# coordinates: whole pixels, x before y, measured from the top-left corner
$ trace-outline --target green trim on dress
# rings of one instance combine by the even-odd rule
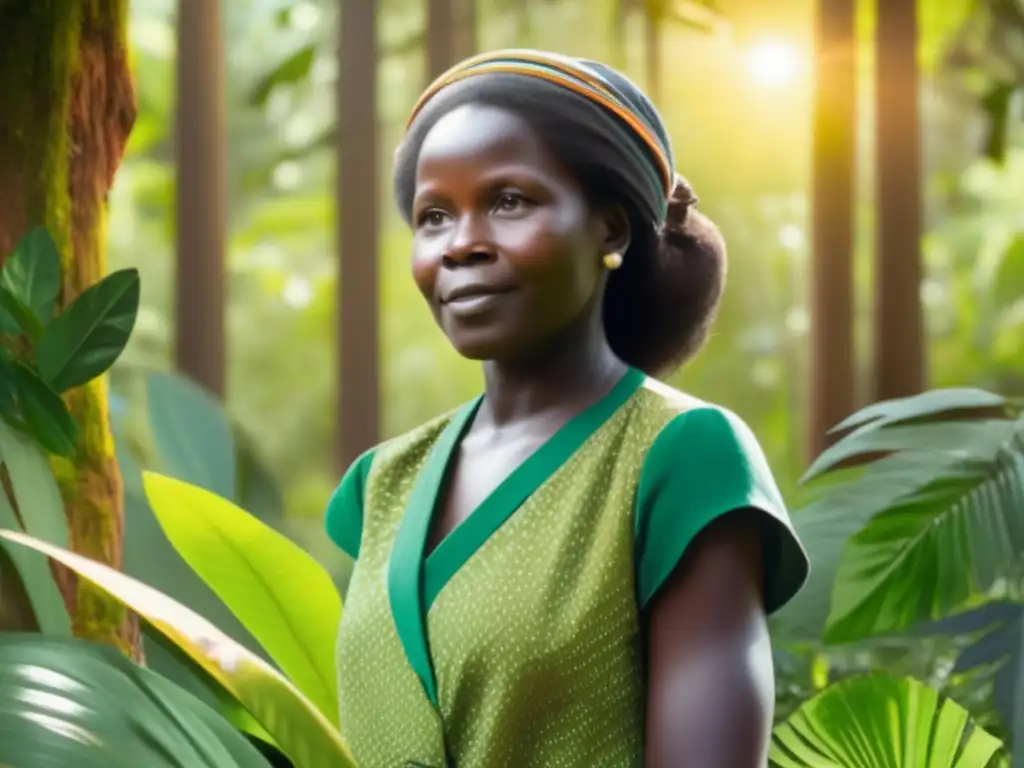
[[[451,462],[482,401],[482,395],[463,407],[449,423],[431,452],[413,490],[394,543],[388,567],[388,589],[397,633],[412,667],[420,679],[431,702],[438,704],[436,682],[426,630],[426,615],[445,585],[519,507],[572,457],[642,385],[646,375],[631,367],[603,398],[570,420],[510,474],[473,512],[445,537],[424,562],[424,554],[431,525]]]

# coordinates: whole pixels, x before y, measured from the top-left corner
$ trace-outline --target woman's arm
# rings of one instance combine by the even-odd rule
[[[712,523],[695,538],[684,557],[647,608],[648,646],[648,688],[645,767],[649,768],[764,768],[773,716],[774,686],[771,650],[763,604],[762,527],[755,514],[739,511],[727,514]]]

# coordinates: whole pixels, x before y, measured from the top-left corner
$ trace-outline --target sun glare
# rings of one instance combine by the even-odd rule
[[[752,79],[757,83],[768,86],[788,84],[795,80],[801,66],[801,58],[799,53],[793,45],[784,42],[771,41],[760,43],[751,48],[747,55],[747,68]]]

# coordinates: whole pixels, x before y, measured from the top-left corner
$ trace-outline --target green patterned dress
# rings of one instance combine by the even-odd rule
[[[431,768],[624,768],[643,765],[645,682],[640,616],[697,533],[717,516],[741,508],[760,509],[771,523],[766,540],[766,609],[773,611],[795,595],[809,568],[760,447],[746,425],[730,411],[687,397],[632,368],[605,397],[570,421],[515,470],[425,558],[430,521],[448,465],[482,398],[367,452],[346,473],[329,504],[325,523],[333,541],[356,560],[338,637],[341,729],[361,768],[424,766]]]

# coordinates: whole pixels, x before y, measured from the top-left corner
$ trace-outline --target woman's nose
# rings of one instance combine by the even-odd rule
[[[492,260],[495,255],[495,251],[485,217],[474,215],[467,215],[460,218],[453,230],[444,255],[446,261],[456,264],[466,264]]]

